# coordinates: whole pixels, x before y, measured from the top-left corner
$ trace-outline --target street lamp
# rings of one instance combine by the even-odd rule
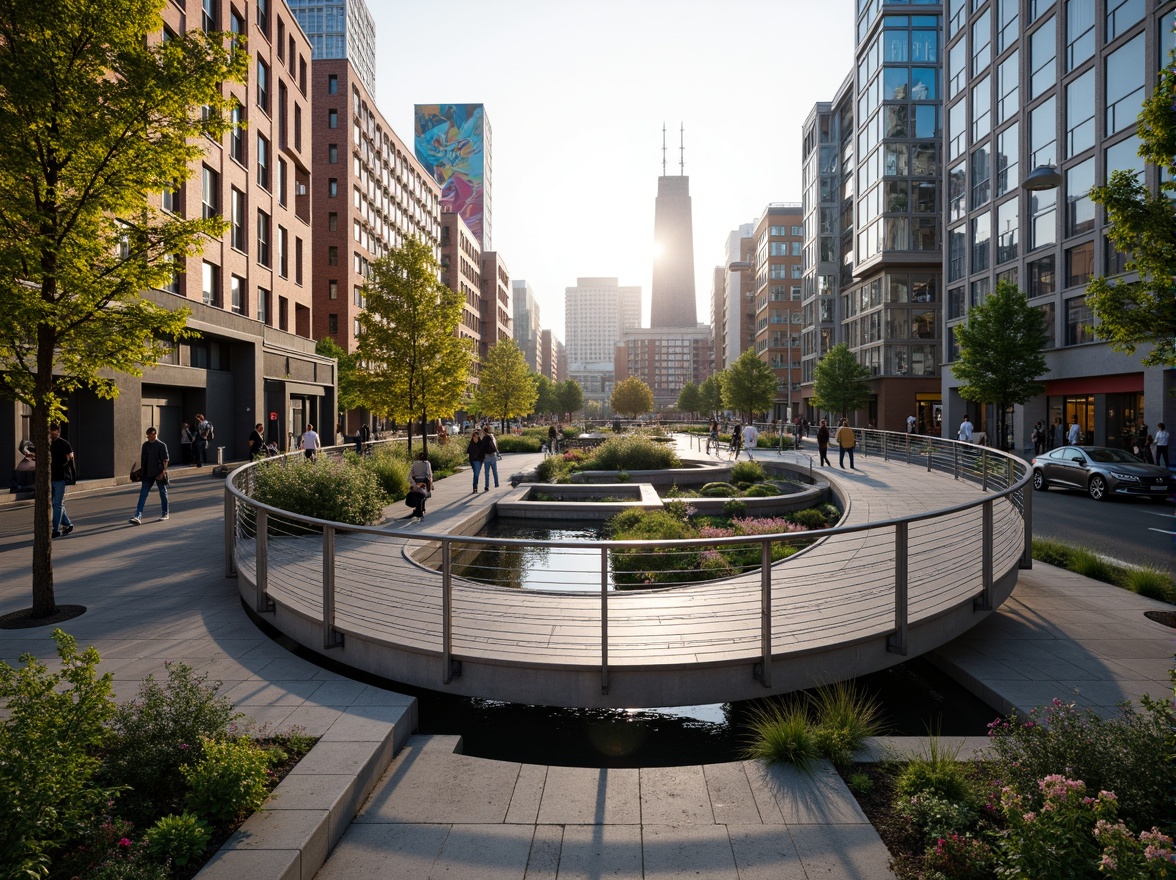
[[[1061,181],[1061,176],[1057,168],[1050,163],[1036,167],[1021,184],[1021,188],[1027,191],[1039,191],[1059,188]]]

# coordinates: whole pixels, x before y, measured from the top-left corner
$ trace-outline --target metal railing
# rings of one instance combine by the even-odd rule
[[[1023,461],[991,449],[918,435],[857,430],[857,453],[945,474],[980,486],[981,497],[908,516],[801,532],[779,532],[658,541],[577,541],[578,567],[598,586],[575,593],[532,589],[514,617],[506,614],[489,626],[477,605],[487,588],[458,573],[458,566],[480,548],[497,547],[512,551],[567,547],[565,542],[439,534],[390,527],[345,525],[276,509],[252,499],[257,463],[239,467],[226,482],[225,509],[226,575],[235,577],[240,567],[253,575],[253,608],[261,614],[274,608],[273,597],[321,620],[323,648],[342,646],[347,631],[361,631],[393,645],[408,643],[441,657],[443,683],[460,674],[461,658],[514,659],[539,645],[558,653],[549,634],[536,641],[530,630],[560,627],[572,605],[600,634],[594,649],[580,637],[567,639],[567,660],[599,665],[602,693],[608,693],[610,662],[637,653],[633,624],[641,624],[641,650],[673,652],[690,638],[680,616],[662,620],[655,607],[688,584],[709,588],[704,616],[717,628],[725,648],[741,647],[759,658],[754,675],[771,688],[772,658],[786,629],[789,640],[802,646],[858,621],[853,615],[890,615],[886,649],[905,655],[910,622],[971,602],[976,610],[992,609],[995,573],[1031,566],[1031,516],[1027,466]],[[640,571],[642,554],[664,563],[650,587],[665,591],[640,603],[615,587],[617,561],[628,554],[625,572]],[[810,571],[823,558],[811,554],[819,546],[829,547],[839,560],[840,581]],[[943,544],[943,527],[979,528],[978,542]],[[406,538],[432,557],[436,571],[417,564],[401,551]],[[716,581],[703,580],[699,570],[712,563],[725,577]],[[745,561],[727,571],[721,563],[737,557]],[[798,584],[794,565],[811,572]],[[460,593],[461,613],[455,611],[455,593]],[[759,564],[746,564],[749,549]],[[371,602],[389,613],[375,615]]]

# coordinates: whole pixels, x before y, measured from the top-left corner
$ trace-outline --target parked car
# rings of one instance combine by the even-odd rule
[[[1105,500],[1115,495],[1124,496],[1147,497],[1157,501],[1166,499],[1176,488],[1176,483],[1167,468],[1146,463],[1137,456],[1122,449],[1092,446],[1061,446],[1031,459],[1033,487],[1039,491],[1054,487],[1084,491],[1094,500]]]

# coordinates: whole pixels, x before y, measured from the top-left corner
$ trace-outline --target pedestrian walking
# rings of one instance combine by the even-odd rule
[[[844,469],[845,454],[848,452],[850,461],[850,469],[856,469],[854,462],[854,450],[856,443],[856,439],[853,429],[849,427],[847,419],[843,418],[840,423],[835,435],[835,439],[840,448],[839,459],[840,468]]]
[[[757,449],[759,433],[752,422],[743,428],[742,435],[742,446],[747,452],[748,460],[753,460],[752,450]]]
[[[743,436],[741,423],[736,423],[732,429],[731,438],[729,446],[732,460],[738,460],[739,454],[742,448]]]
[[[185,421],[182,425],[180,438],[181,450],[181,463],[185,465],[191,465],[193,460],[193,444],[195,437],[195,433],[189,423]]]
[[[908,434],[912,434],[916,433],[917,420],[915,416],[912,414],[906,418],[906,431]]]
[[[478,492],[478,484],[485,457],[485,451],[482,442],[482,435],[480,430],[475,428],[467,447],[467,455],[472,471],[473,478],[472,489],[474,495]]]
[[[1036,423],[1031,436],[1035,454],[1040,455],[1046,450],[1046,429],[1042,421],[1038,420]]]
[[[152,486],[158,485],[161,504],[161,512],[160,521],[167,521],[169,517],[168,484],[169,480],[167,470],[169,458],[166,444],[158,440],[156,427],[148,427],[146,431],[146,442],[142,445],[140,459],[141,488],[135,513],[129,522],[140,526],[146,502]]]
[[[717,420],[711,419],[706,448],[707,455],[711,453],[712,447],[717,455],[719,447],[719,426]]]
[[[193,442],[193,462],[196,467],[202,467],[207,461],[207,449],[210,442],[214,437],[214,430],[212,425],[201,412],[196,415],[195,436]]]
[[[826,419],[821,419],[817,432],[817,442],[820,458],[820,466],[831,466],[827,455],[827,451],[830,438],[829,428]]]
[[[484,485],[485,491],[489,491],[491,474],[493,472],[494,488],[499,488],[499,481],[497,463],[500,456],[495,437],[488,425],[483,431],[482,442],[484,457],[483,463],[484,475]]]
[[[414,510],[405,518],[424,518],[426,502],[431,495],[434,485],[432,468],[426,451],[422,450],[417,456],[410,469],[410,494],[416,491]]]
[[[305,457],[311,461],[316,461],[318,450],[321,444],[318,433],[314,431],[313,424],[308,423],[303,433],[300,445],[304,452]]]
[[[248,438],[250,460],[261,457],[265,457],[266,453],[265,443],[263,433],[263,423],[257,423]]]
[[[1155,464],[1170,468],[1169,455],[1168,451],[1169,449],[1170,435],[1164,422],[1157,422],[1157,431],[1154,436],[1155,456]]]
[[[57,538],[70,533],[75,529],[64,506],[64,496],[67,484],[73,481],[75,474],[75,464],[74,453],[70,444],[61,437],[61,427],[59,423],[54,422],[49,425],[52,513],[52,538]]]
[[[960,442],[973,443],[973,426],[969,417],[965,414],[958,431],[957,438]]]
[[[1082,439],[1082,431],[1077,418],[1076,412],[1072,418],[1070,427],[1067,436],[1067,441],[1069,445],[1079,445]]]

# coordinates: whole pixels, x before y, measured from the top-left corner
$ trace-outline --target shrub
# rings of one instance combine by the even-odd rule
[[[216,692],[221,682],[209,683],[207,674],[196,675],[184,662],[165,663],[167,682],[161,686],[151,675],[141,684],[136,698],[120,706],[111,726],[113,736],[106,756],[103,776],[107,782],[129,785],[132,790],[130,810],[132,818],[145,820],[177,802],[182,794],[179,767],[197,756],[204,741],[225,737],[231,723],[242,716],[234,712],[230,701]]]
[[[872,792],[875,786],[873,781],[867,773],[859,771],[850,774],[847,780],[847,785],[855,795],[867,795]]]
[[[896,800],[895,811],[899,817],[917,830],[924,841],[929,842],[956,834],[968,833],[978,826],[978,815],[968,803],[948,798],[932,793],[922,793]]]
[[[748,484],[762,482],[767,478],[760,463],[756,461],[737,461],[732,468],[731,479],[731,483],[738,483],[743,482]]]
[[[1116,567],[1089,549],[1083,548],[1078,548],[1072,554],[1069,566],[1071,571],[1090,578],[1108,583],[1114,583],[1118,581]]]
[[[1092,832],[1097,818],[1110,808],[1114,796],[1101,791],[1096,799],[1087,799],[1085,783],[1058,775],[1051,775],[1039,781],[1040,809],[1034,810],[1019,793],[1006,786],[1001,793],[1000,810],[1008,824],[1008,831],[997,850],[1001,872],[1014,877],[1082,878],[1093,876],[1099,860],[1099,848]]]
[[[810,729],[808,715],[804,705],[796,701],[781,702],[772,700],[766,707],[756,707],[751,711],[750,724],[753,740],[745,751],[746,758],[763,760],[770,764],[789,763],[807,773],[811,773],[812,763],[817,756],[816,746]]]
[[[508,435],[496,436],[496,440],[500,453],[536,453],[540,452],[543,440],[536,436],[523,436],[507,434]]]
[[[1143,596],[1167,602],[1173,602],[1176,598],[1176,589],[1170,576],[1164,571],[1155,567],[1146,566],[1127,568],[1123,578],[1123,585],[1128,589]]]
[[[249,738],[238,737],[224,740],[204,739],[201,757],[194,765],[182,765],[181,771],[190,789],[187,798],[187,806],[200,815],[215,821],[230,821],[260,808],[265,801],[268,790],[269,756]]]
[[[991,846],[982,839],[953,832],[938,839],[935,845],[927,851],[924,862],[928,878],[941,877],[953,880],[988,880],[992,875],[994,852]]]
[[[254,499],[282,510],[341,523],[368,525],[378,521],[390,499],[381,488],[376,476],[370,469],[348,466],[345,461],[323,459],[314,463],[305,459],[265,462],[255,468]],[[307,527],[275,516],[270,518],[271,534],[307,533]]]
[[[847,766],[868,737],[877,735],[881,730],[881,707],[876,699],[859,690],[854,682],[841,682],[834,685],[819,687],[811,697],[813,710],[818,720],[814,733],[814,740],[819,754],[829,759],[839,767]]]
[[[929,795],[950,801],[968,803],[972,798],[972,790],[964,771],[957,759],[959,747],[946,747],[938,735],[934,734],[929,737],[928,750],[909,761],[902,770],[896,780],[895,787],[897,794],[908,798]]]
[[[608,438],[583,465],[585,470],[654,470],[680,467],[681,461],[673,450],[666,445],[657,443],[644,437],[628,435]]]
[[[822,529],[826,527],[827,521],[825,514],[821,510],[814,508],[808,508],[803,510],[797,511],[786,515],[787,520],[808,529]]]
[[[187,812],[177,815],[169,815],[161,818],[145,833],[145,841],[148,852],[159,861],[171,860],[177,867],[184,867],[201,856],[207,848],[211,834],[206,824],[196,816]]]
[[[1167,794],[1176,777],[1176,763],[1156,759],[1165,753],[1167,736],[1174,719],[1171,703],[1144,698],[1142,712],[1125,703],[1116,717],[1104,718],[1095,711],[1056,699],[1048,706],[1035,708],[1024,721],[1013,715],[988,725],[997,776],[1033,806],[1039,798],[1039,780],[1060,773],[1083,781],[1093,790],[1112,790],[1118,798],[1118,812],[1131,827],[1141,828],[1172,817],[1175,810]]]
[[[374,476],[384,494],[392,501],[399,500],[406,496],[409,488],[408,471],[411,466],[400,452],[401,447],[382,447],[375,454],[363,457],[357,456],[352,452],[345,453],[345,459],[349,466],[366,469]]]
[[[96,675],[100,656],[92,646],[79,654],[76,641],[58,628],[52,634],[61,663],[60,672],[52,672],[32,654],[21,655],[22,668],[15,669],[0,660],[0,804],[4,804],[5,818],[0,824],[0,868],[7,877],[37,877],[45,875],[51,852],[65,843],[73,832],[101,811],[112,795],[97,784],[98,751],[105,738],[105,724],[116,710],[110,695],[111,675]]]
[[[738,499],[730,499],[724,503],[723,512],[725,516],[732,519],[745,517],[747,513],[747,506],[745,502]]]
[[[826,523],[832,525],[840,521],[842,514],[841,510],[837,508],[834,504],[827,502],[820,505],[817,509],[824,517]]]
[[[706,484],[699,490],[699,494],[703,497],[734,497],[740,493],[733,485],[723,482],[711,482]]]
[[[694,509],[683,500],[671,500],[663,503],[663,510],[671,516],[683,522],[687,522],[692,514]]]
[[[1033,558],[1045,563],[1064,568],[1068,568],[1073,549],[1066,543],[1052,539],[1034,538],[1032,542],[1032,550]]]
[[[744,497],[770,497],[779,494],[773,487],[761,483],[752,485],[744,492]]]

